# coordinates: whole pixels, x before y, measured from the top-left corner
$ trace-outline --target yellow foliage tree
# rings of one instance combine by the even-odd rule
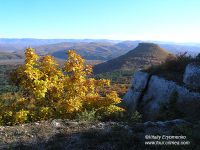
[[[27,48],[25,54],[25,64],[18,68],[14,77],[14,82],[20,86],[23,91],[23,95],[18,95],[18,99],[15,98],[8,104],[12,107],[4,113],[0,110],[0,122],[11,122],[11,124],[20,123],[31,121],[42,120],[50,118],[72,118],[79,112],[86,110],[95,110],[100,112],[103,111],[108,113],[106,114],[110,114],[123,111],[124,110],[115,105],[121,101],[116,92],[112,91],[112,92],[105,95],[101,92],[106,86],[110,86],[110,81],[105,79],[97,80],[88,76],[92,74],[92,67],[89,65],[85,65],[85,60],[79,55],[74,52],[76,51],[70,50],[68,52],[68,60],[64,63],[64,68],[60,68],[58,64],[53,57],[48,55],[40,58],[35,52],[33,48]],[[6,107],[2,100],[0,106],[3,111]]]

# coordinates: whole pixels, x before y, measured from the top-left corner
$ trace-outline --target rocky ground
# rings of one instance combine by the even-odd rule
[[[80,122],[65,120],[58,120],[45,121],[15,126],[0,126],[0,149],[35,149],[33,150],[42,149],[62,149],[71,150],[100,149],[104,150],[127,149],[192,149],[199,149],[200,147],[196,142],[199,142],[199,136],[190,136],[194,128],[192,124],[183,120],[178,119],[176,120],[161,122],[153,122],[139,123],[133,124],[121,122]],[[184,135],[187,139],[184,141],[190,141],[190,145],[168,146],[154,146],[144,145],[149,140],[144,137],[150,135],[164,135],[168,136],[175,135]],[[198,124],[196,128],[200,129]]]

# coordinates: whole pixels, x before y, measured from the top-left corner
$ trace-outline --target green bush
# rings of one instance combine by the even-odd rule
[[[84,111],[80,112],[77,116],[77,120],[80,121],[97,121],[99,118],[100,117],[96,115],[96,111],[94,110],[90,110],[90,111],[85,109]]]

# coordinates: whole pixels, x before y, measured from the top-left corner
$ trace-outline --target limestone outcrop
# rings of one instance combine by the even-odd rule
[[[170,101],[175,101],[176,109],[180,112],[184,114],[189,117],[191,116],[194,117],[199,117],[200,103],[200,92],[197,91],[199,90],[191,90],[194,88],[188,88],[188,84],[190,87],[194,85],[195,89],[199,86],[200,86],[200,84],[196,84],[200,81],[200,76],[196,76],[199,72],[198,73],[198,69],[191,69],[191,64],[189,64],[186,69],[184,77],[184,83],[189,83],[184,85],[180,85],[172,81],[167,80],[163,78],[159,77],[155,75],[151,75],[145,72],[139,71],[135,73],[133,78],[132,85],[132,86],[125,95],[123,99],[126,104],[129,111],[137,111],[141,112],[146,120],[155,120],[159,114],[162,105],[164,105],[168,103],[170,103]],[[190,72],[194,72],[194,74],[192,73]]]
[[[126,106],[128,106],[128,109],[129,111],[136,110],[136,109],[138,105],[138,103],[141,98],[143,93],[147,86],[149,79],[150,75],[149,74],[144,72],[139,71],[134,74],[132,82],[132,86],[128,91],[124,97],[124,98],[126,101]],[[135,80],[136,79],[138,80]]]

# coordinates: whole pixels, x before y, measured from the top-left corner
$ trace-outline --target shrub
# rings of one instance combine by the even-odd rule
[[[102,91],[105,87],[110,85],[109,80],[102,79],[98,80],[88,77],[92,72],[92,67],[88,65],[85,65],[85,61],[82,57],[71,50],[68,51],[68,59],[65,63],[63,68],[60,68],[58,64],[52,56],[44,56],[40,58],[34,51],[35,50],[31,48],[27,48],[25,54],[25,64],[18,68],[12,75],[12,81],[22,89],[22,92],[14,95],[12,94],[8,95],[8,99],[4,98],[0,102],[1,111],[0,112],[0,116],[2,124],[15,124],[39,120],[45,120],[51,118],[73,118],[79,113],[83,111],[89,111],[93,110],[99,113],[103,111],[106,115],[107,114],[111,115],[124,110],[114,105],[121,101],[114,90],[109,93],[102,94]]]
[[[143,121],[142,120],[142,115],[137,111],[134,112],[130,114],[129,113],[130,118],[129,121],[134,123],[139,122]]]
[[[78,114],[77,115],[77,119],[80,121],[95,121],[99,119],[99,116],[96,115],[96,110],[92,109],[94,110],[90,110],[90,111],[85,109],[85,110],[81,112]]]
[[[185,71],[186,66],[190,63],[195,62],[197,62],[197,58],[198,57],[194,58],[190,56],[185,52],[185,53],[177,55],[178,56],[169,55],[165,62],[160,65],[156,66],[153,66],[145,70],[146,71],[154,75],[158,75],[165,78],[169,80],[172,80],[179,83],[182,83],[183,79],[183,75]]]

